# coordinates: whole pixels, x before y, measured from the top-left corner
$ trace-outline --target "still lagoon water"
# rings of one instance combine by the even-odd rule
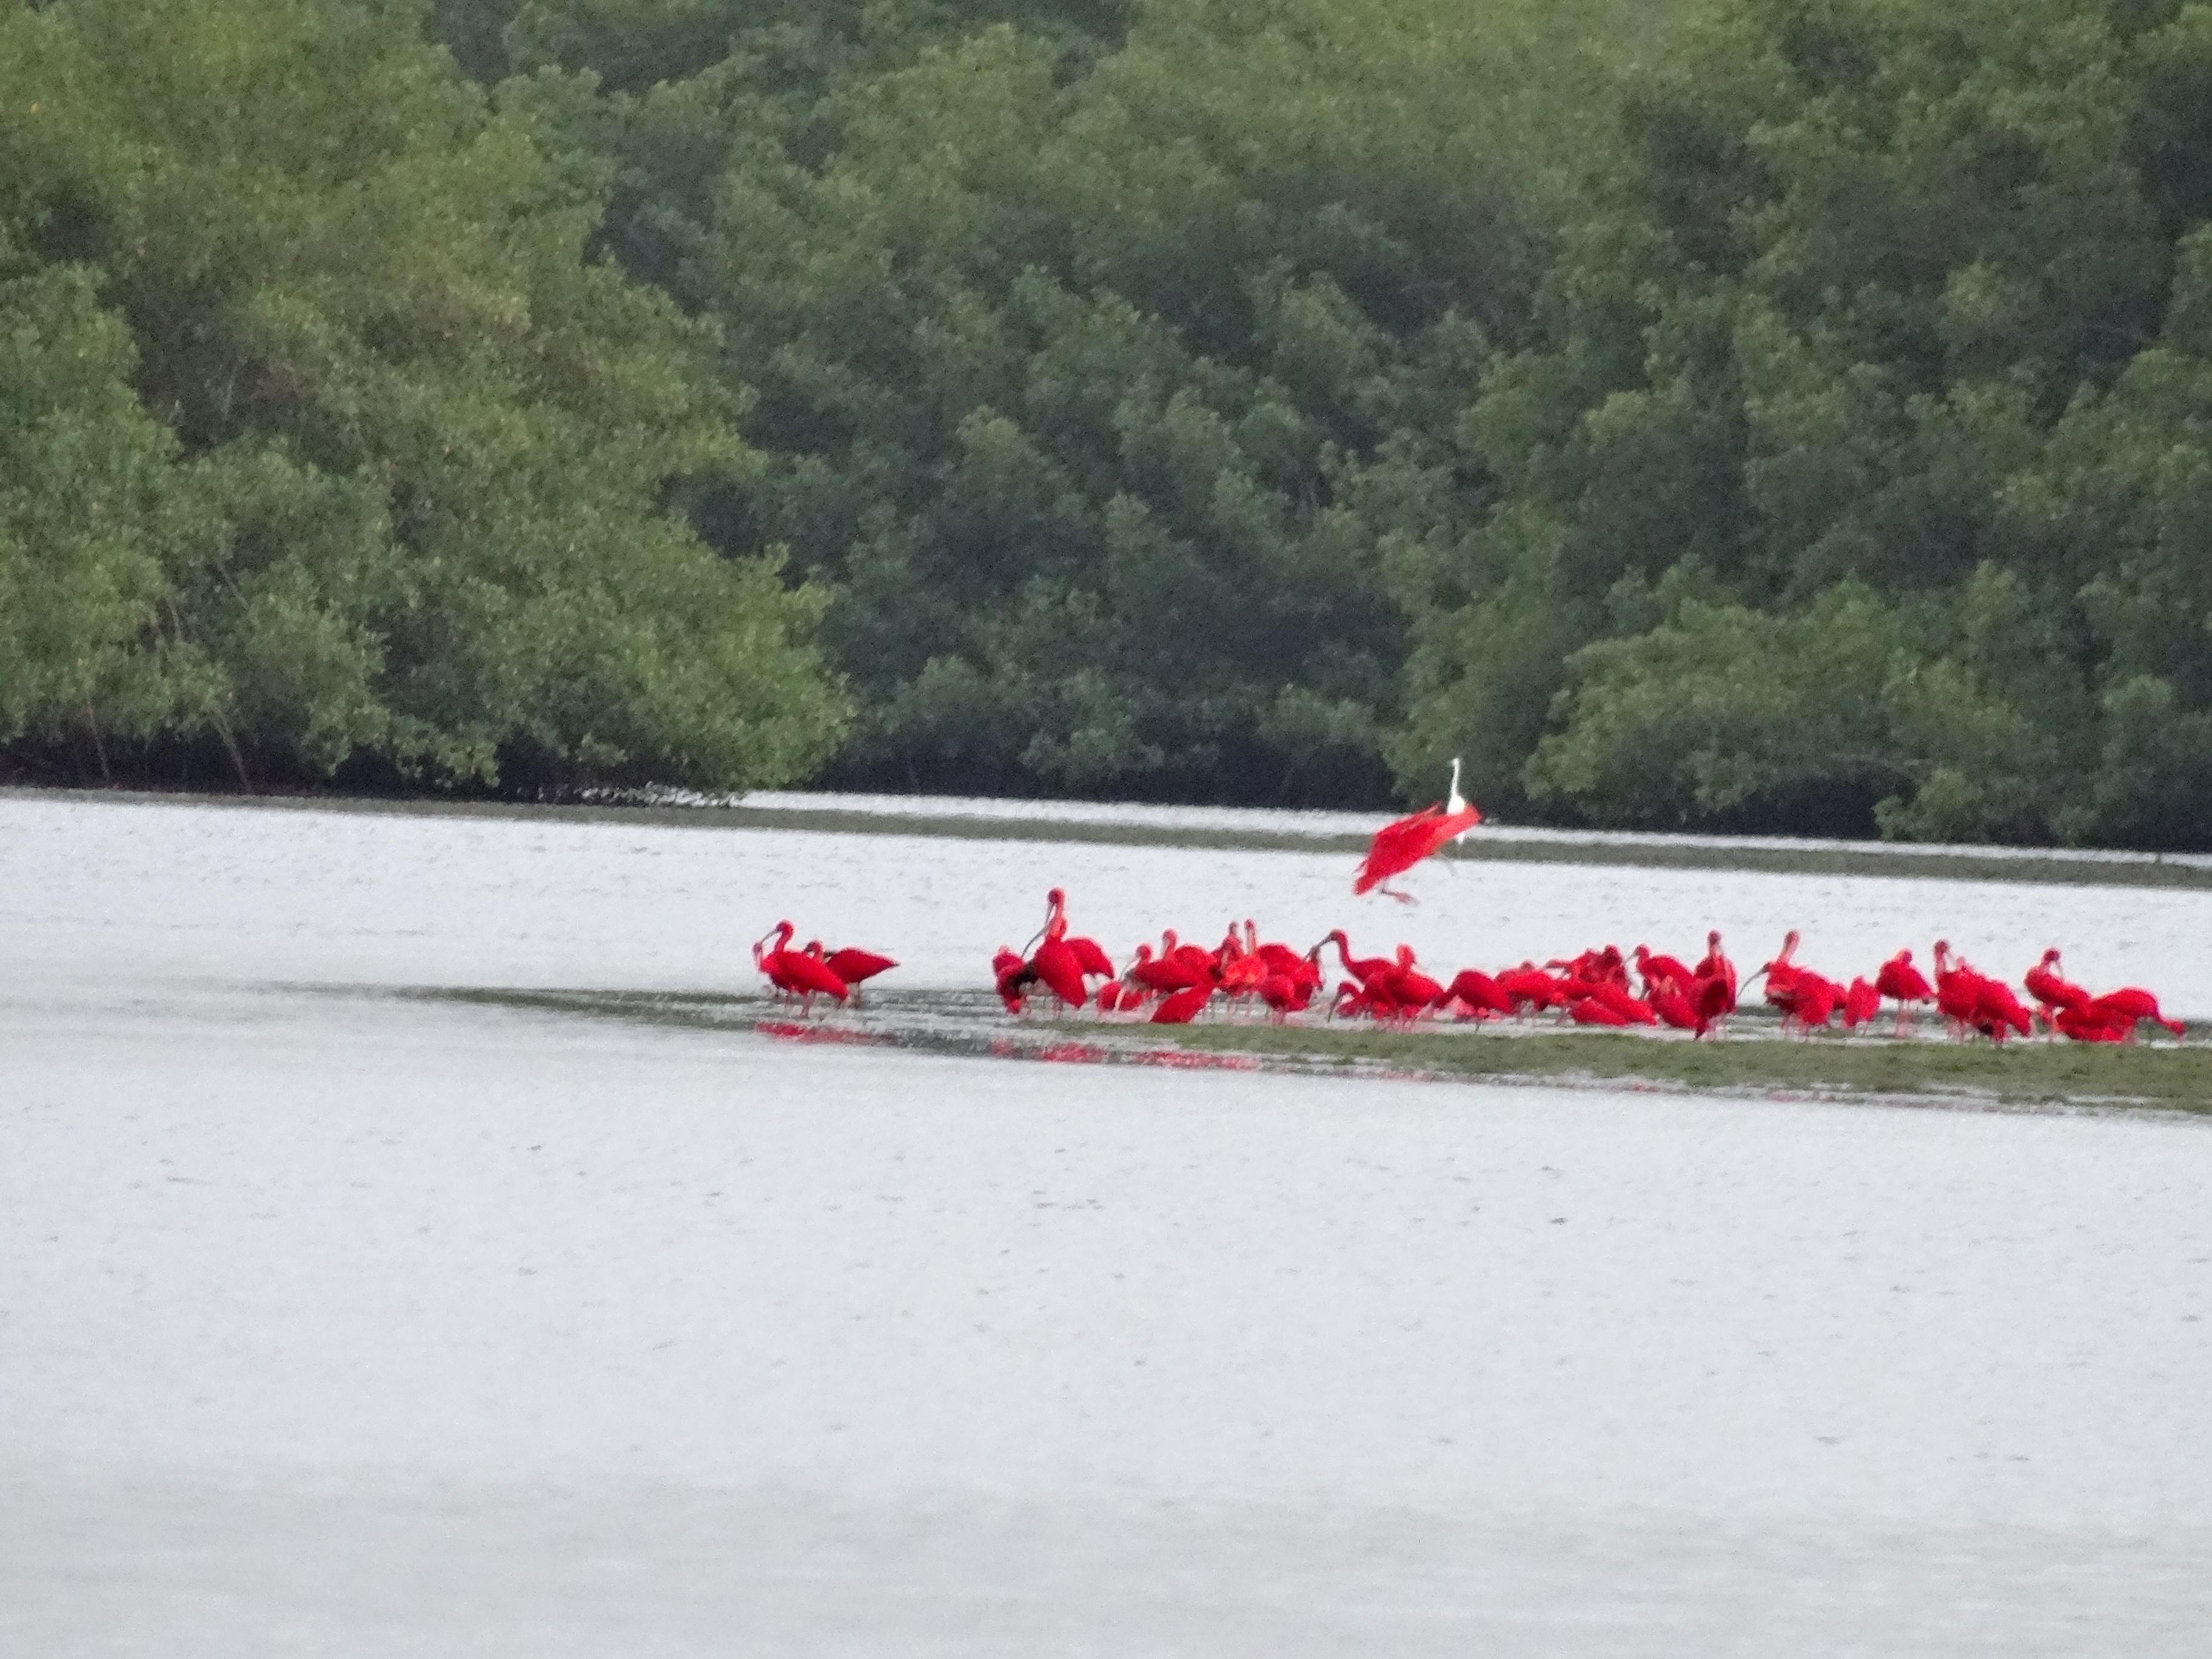
[[[2212,1123],[1000,1063],[403,999],[414,986],[750,991],[749,941],[775,921],[898,956],[910,989],[981,988],[990,949],[1033,932],[1049,884],[1115,953],[1168,925],[1207,940],[1232,916],[1298,941],[1344,924],[1361,952],[1407,939],[1428,962],[1495,965],[1609,940],[1684,951],[1717,926],[1750,963],[1795,925],[1813,964],[1847,974],[1939,935],[2014,972],[2057,942],[2077,978],[2152,983],[2176,1013],[2212,1016],[2212,894],[1498,863],[1423,871],[1417,908],[1352,901],[1342,856],[0,797],[0,1651],[33,1654],[562,1654],[2197,1653],[2212,1614]]]

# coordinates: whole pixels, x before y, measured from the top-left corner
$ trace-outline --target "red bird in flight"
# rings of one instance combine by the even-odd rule
[[[1388,824],[1376,832],[1354,879],[1353,892],[1359,896],[1376,889],[1403,902],[1414,902],[1413,896],[1395,890],[1384,884],[1439,850],[1447,842],[1482,820],[1480,809],[1470,805],[1457,811],[1446,812],[1442,803],[1434,803],[1422,811]]]

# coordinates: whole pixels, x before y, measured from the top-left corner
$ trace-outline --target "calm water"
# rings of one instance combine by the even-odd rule
[[[1257,918],[1264,933],[1304,945],[1340,926],[1363,956],[1407,941],[1431,968],[1539,961],[1604,942],[1695,954],[1715,927],[1746,971],[1771,956],[1789,928],[1803,930],[1800,962],[1845,978],[1910,945],[1924,967],[1933,939],[1945,936],[1983,969],[2014,977],[2056,944],[2071,975],[2096,988],[2144,983],[2180,1017],[2212,1018],[2212,892],[1540,864],[1427,865],[1404,880],[1419,905],[1351,897],[1348,856],[562,823],[64,802],[0,794],[0,855],[9,876],[0,909],[13,959],[37,961],[41,975],[150,981],[743,988],[757,983],[747,946],[782,915],[834,944],[861,944],[900,958],[896,984],[911,988],[987,988],[991,951],[1033,935],[1050,885],[1067,888],[1073,922],[1117,956],[1170,926],[1210,945],[1231,919]]]
[[[0,800],[0,1653],[426,1654],[2200,1653],[2212,1548],[2212,1126],[988,1063],[395,1000],[398,984],[744,987],[746,943],[774,919],[902,956],[911,986],[975,986],[991,946],[1026,938],[1052,881],[1112,950],[1169,923],[1210,940],[1231,915],[1295,938],[1345,921],[1355,943],[1492,963],[1608,939],[1688,946],[1717,924],[1752,963],[1791,924],[1814,963],[1846,970],[1939,930],[1992,966],[2061,942],[2077,975],[2142,980],[2204,1016],[2206,900],[2164,893],[1504,866],[1424,872],[1420,908],[1354,908],[1345,859]]]

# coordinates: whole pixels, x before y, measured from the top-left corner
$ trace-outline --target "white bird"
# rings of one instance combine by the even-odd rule
[[[1460,785],[1462,762],[1461,757],[1453,757],[1451,763],[1451,777],[1446,804],[1447,814],[1455,814],[1465,811],[1468,805],[1461,793]],[[1454,845],[1463,842],[1471,830],[1462,830],[1453,837]]]

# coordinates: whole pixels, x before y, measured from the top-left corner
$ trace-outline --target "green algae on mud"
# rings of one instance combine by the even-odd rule
[[[2212,1044],[2160,1042],[2106,1046],[2033,1042],[1956,1043],[1930,1037],[1903,1040],[1784,1039],[1773,1026],[1722,1041],[1692,1042],[1666,1036],[1581,1030],[1487,1029],[1467,1024],[1406,1031],[1364,1027],[1212,1022],[1176,1026],[1085,1019],[1008,1020],[988,993],[907,993],[873,999],[866,1008],[801,1017],[759,996],[708,992],[424,987],[396,994],[424,1000],[696,1030],[754,1031],[791,1040],[880,1045],[933,1054],[1139,1065],[1209,1060],[1296,1073],[1366,1073],[1494,1084],[1619,1085],[1685,1094],[1791,1093],[1866,1100],[1977,1105],[2174,1110],[2212,1115]]]
[[[1501,1034],[1458,1028],[1408,1032],[1355,1028],[1209,1024],[1175,1028],[1171,1040],[1188,1048],[1381,1066],[1473,1081],[1559,1080],[1639,1083],[1681,1092],[1786,1091],[1898,1098],[1950,1098],[2016,1105],[2135,1106],[2212,1113],[2212,1047],[2180,1044],[1960,1043],[1932,1039],[1853,1041],[1759,1035],[1705,1042],[1636,1034],[1584,1030]]]

